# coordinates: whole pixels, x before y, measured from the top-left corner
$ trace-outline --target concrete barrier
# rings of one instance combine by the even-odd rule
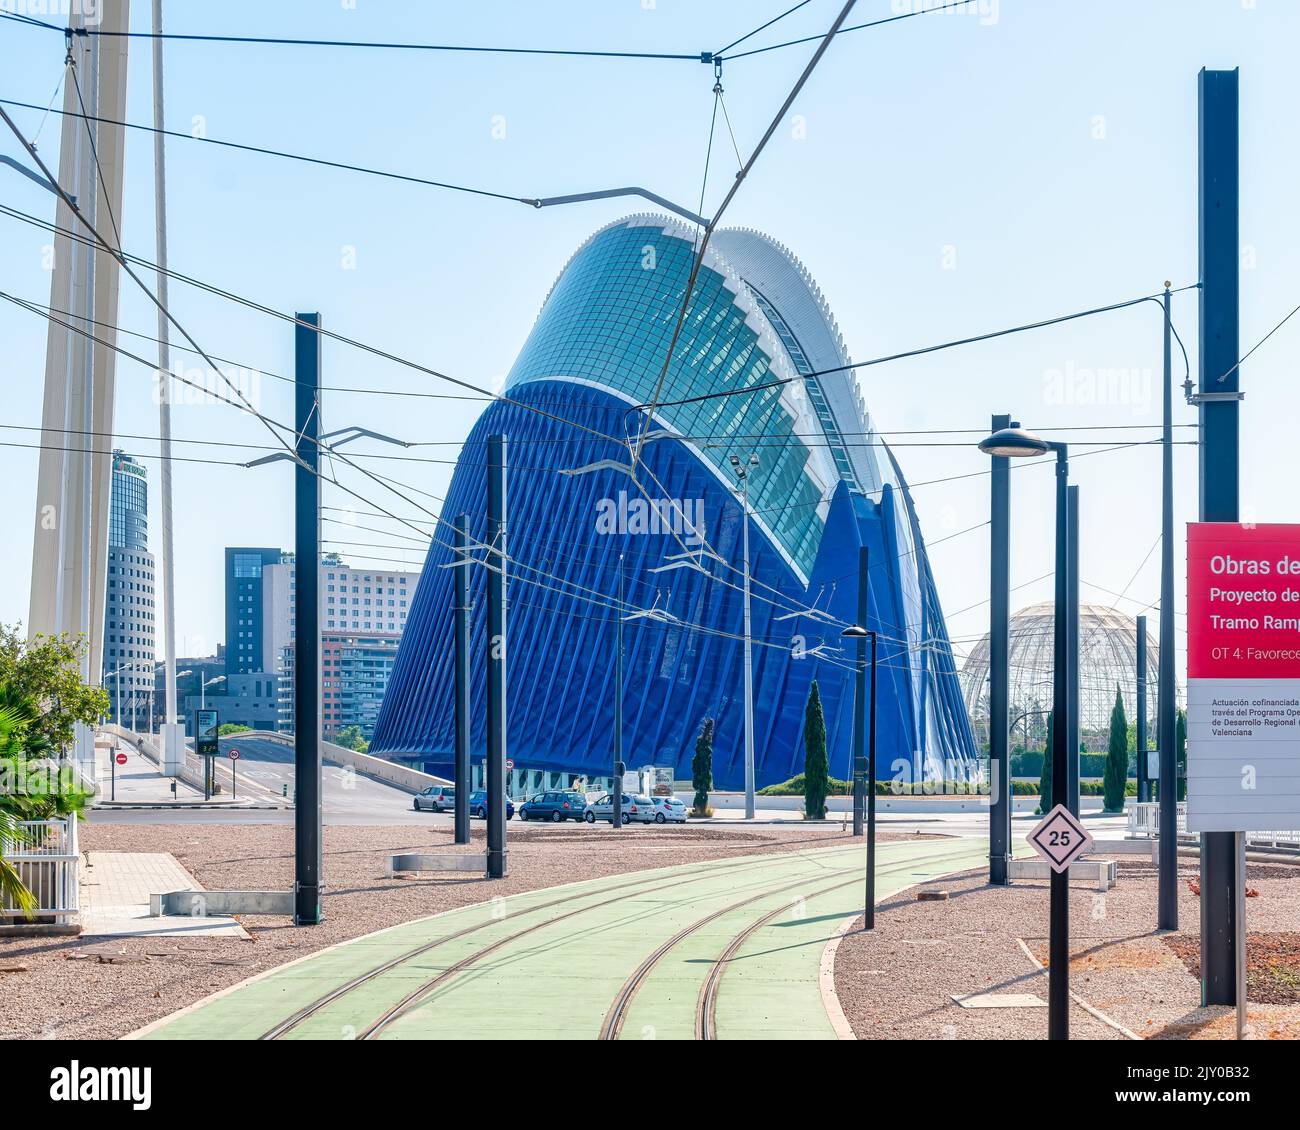
[[[1069,880],[1095,881],[1099,891],[1105,893],[1117,880],[1117,863],[1113,860],[1094,860],[1077,860],[1069,865]],[[1008,877],[1013,880],[1020,879],[1048,879],[1052,871],[1047,861],[1039,859],[1010,860],[1008,871]]]
[[[389,856],[388,877],[403,873],[432,872],[481,872],[488,878],[487,852],[469,854],[427,854],[411,853]]]
[[[357,752],[327,741],[321,741],[323,760],[346,768],[351,768],[358,773],[382,781],[409,792],[416,793],[431,785],[452,785],[452,781],[434,776],[381,758]],[[277,741],[292,747],[293,741],[292,734],[262,731],[248,731],[245,737]]]
[[[295,911],[293,891],[221,891],[189,890],[150,895],[150,914],[155,917],[170,916],[206,917],[216,915],[261,914],[294,916]]]

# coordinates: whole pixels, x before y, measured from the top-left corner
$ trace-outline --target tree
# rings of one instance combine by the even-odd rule
[[[804,791],[804,814],[806,819],[824,820],[826,814],[826,798],[829,788],[829,769],[826,738],[826,731],[818,684],[814,678],[811,685],[806,705],[804,731],[805,750]]]
[[[252,731],[252,727],[245,724],[235,723],[224,723],[219,726],[218,731],[218,736],[228,736]]]
[[[1046,814],[1053,806],[1052,800],[1053,784],[1053,754],[1054,712],[1048,711],[1046,725],[1046,742],[1040,779],[1039,792],[1039,814]]]
[[[333,739],[334,743],[348,749],[362,753],[367,752],[369,743],[364,737],[363,730],[356,724],[344,727],[337,732]]]
[[[713,718],[706,718],[703,722],[700,733],[695,744],[695,750],[692,766],[692,781],[694,789],[693,814],[702,817],[709,815],[709,792],[712,787],[712,767],[714,724]]]
[[[30,740],[43,739],[55,752],[67,749],[72,743],[75,723],[95,724],[109,712],[109,694],[101,687],[88,685],[81,679],[80,666],[88,646],[84,636],[37,636],[29,642],[17,626],[0,625],[0,685],[13,698],[33,705],[37,715],[25,728]]]
[[[1108,813],[1120,813],[1124,811],[1125,791],[1128,774],[1128,725],[1121,692],[1117,686],[1116,700],[1111,714],[1108,749],[1103,778],[1104,811]]]
[[[1175,744],[1176,767],[1178,778],[1177,791],[1176,796],[1178,801],[1186,800],[1187,780],[1187,711],[1179,709],[1176,715]]]

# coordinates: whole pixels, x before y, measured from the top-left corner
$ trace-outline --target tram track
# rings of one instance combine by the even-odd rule
[[[299,1009],[259,1036],[259,1040],[276,1040],[282,1038],[338,1000],[436,949],[495,925],[496,919],[463,928],[410,949],[351,979]],[[531,914],[586,899],[599,899],[598,905],[603,905],[611,895],[639,888],[655,888],[667,890],[716,877],[720,874],[741,873],[772,863],[773,858],[795,857],[800,853],[776,853],[741,862],[702,866],[699,871],[665,884],[659,876],[643,877],[595,891],[578,892],[514,911],[518,915]],[[486,946],[451,966],[406,996],[358,1035],[358,1039],[371,1039],[452,977],[508,944],[551,924],[574,917],[596,907],[580,907],[557,916],[551,916]],[[857,844],[840,850],[854,851]]]
[[[824,876],[806,876],[792,882],[762,892],[730,904],[692,923],[656,948],[625,981],[605,1017],[600,1037],[604,1040],[618,1039],[630,1005],[649,975],[670,952],[703,928],[732,913],[762,900],[818,881]],[[696,1039],[712,1039],[716,1030],[715,1010],[717,990],[728,964],[749,938],[790,908],[791,902],[785,900],[771,911],[750,924],[730,941],[712,965],[697,999]],[[841,871],[839,875],[848,877],[800,897],[813,898],[859,883],[862,878],[860,870],[854,868]],[[895,874],[916,865],[917,860],[908,860],[879,868],[877,874]],[[969,852],[958,852],[926,860],[941,862],[967,857]]]

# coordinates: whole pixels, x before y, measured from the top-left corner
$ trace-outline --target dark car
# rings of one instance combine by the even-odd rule
[[[487,795],[485,790],[478,790],[471,793],[469,797],[469,812],[472,817],[485,819],[487,814],[486,804]],[[515,809],[512,801],[507,797],[505,802],[506,816],[507,821],[514,817]]]
[[[520,820],[540,819],[558,822],[570,819],[577,821],[583,820],[586,807],[586,801],[582,794],[571,791],[555,791],[536,794],[528,799],[519,809]]]

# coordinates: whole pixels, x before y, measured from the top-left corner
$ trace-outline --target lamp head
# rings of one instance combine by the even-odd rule
[[[1024,429],[1016,427],[999,430],[979,443],[979,449],[987,455],[1017,458],[1022,457],[1036,457],[1047,453],[1051,448],[1047,441]]]
[[[869,630],[861,626],[856,625],[852,625],[842,630],[841,637],[853,638],[857,639],[868,638],[871,634]]]

